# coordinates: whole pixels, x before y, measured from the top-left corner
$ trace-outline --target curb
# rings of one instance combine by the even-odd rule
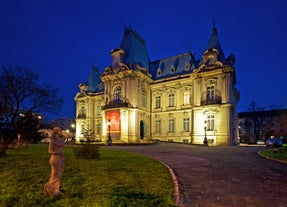
[[[280,160],[275,158],[271,158],[267,156],[261,154],[261,151],[263,150],[261,150],[257,152],[258,155],[263,158],[274,161],[284,164],[287,164],[287,161]]]
[[[172,168],[170,168],[167,164],[163,163],[165,162],[159,161],[167,167],[172,177],[172,178],[174,185],[174,201],[177,206],[179,205],[179,196],[180,198],[179,191],[179,186],[177,178]]]

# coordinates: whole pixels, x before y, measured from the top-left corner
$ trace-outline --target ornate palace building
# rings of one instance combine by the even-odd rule
[[[199,60],[195,59],[192,53],[188,52],[154,61],[150,60],[145,41],[132,27],[126,27],[123,36],[118,48],[111,50],[112,63],[101,72],[96,68],[92,66],[88,81],[79,85],[80,91],[75,95],[76,107],[76,141],[88,139],[105,143],[110,136],[114,143],[148,143],[156,140],[163,141],[197,144],[203,144],[203,140],[208,141],[209,145],[233,145],[238,142],[237,137],[237,103],[239,99],[239,93],[235,87],[236,81],[236,75],[234,67],[235,58],[232,54],[225,58],[215,26],[213,29],[205,51]]]

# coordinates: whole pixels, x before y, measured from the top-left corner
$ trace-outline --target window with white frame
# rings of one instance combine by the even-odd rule
[[[156,133],[160,133],[161,131],[161,120],[159,119],[157,119],[155,125],[155,131]]]
[[[121,88],[122,87],[118,86],[114,89],[113,96],[113,101],[117,102],[118,104],[120,102],[121,94]]]
[[[171,93],[170,95],[169,93],[169,107],[173,107],[175,104],[175,94]]]
[[[156,104],[155,108],[160,108],[161,106],[161,96],[156,96]]]
[[[175,120],[173,119],[169,119],[169,132],[174,132],[175,130]]]
[[[184,91],[183,94],[183,105],[189,105],[190,103],[190,97],[191,99],[190,91]]]
[[[184,118],[183,121],[183,131],[185,132],[189,132],[190,128],[189,130],[190,123],[190,119],[188,118]]]
[[[215,118],[214,114],[208,114],[207,116],[206,123],[207,131],[212,131],[216,128],[214,128],[215,122]]]
[[[214,85],[209,85],[211,86],[207,86],[206,97],[206,99],[207,103],[211,103],[214,102],[215,98],[215,89]]]

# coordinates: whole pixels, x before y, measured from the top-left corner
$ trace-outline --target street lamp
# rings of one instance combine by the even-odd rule
[[[204,130],[205,132],[203,144],[204,146],[208,146],[208,143],[206,135],[207,125],[206,127],[207,123],[205,119],[204,124]]]
[[[110,118],[107,123],[108,125],[108,137],[107,144],[108,146],[111,145],[112,141],[110,133],[111,123]]]

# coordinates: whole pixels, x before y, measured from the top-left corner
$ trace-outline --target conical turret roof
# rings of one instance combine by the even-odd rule
[[[223,63],[225,63],[226,59],[225,60],[225,56],[220,43],[216,27],[215,26],[214,24],[212,31],[212,33],[209,39],[206,50],[213,49],[211,48],[216,49],[217,49],[219,53],[218,56],[218,60]]]

